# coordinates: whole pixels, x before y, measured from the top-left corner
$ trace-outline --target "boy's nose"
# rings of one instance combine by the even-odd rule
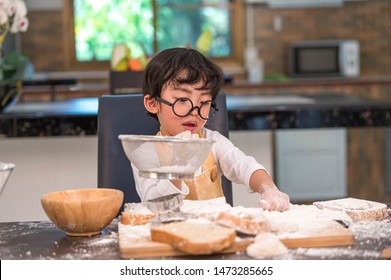
[[[190,114],[194,116],[199,115],[200,109],[199,111],[199,106],[192,106],[194,107],[190,110]]]

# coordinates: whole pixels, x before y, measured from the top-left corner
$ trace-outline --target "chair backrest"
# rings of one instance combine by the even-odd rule
[[[139,93],[142,86],[143,81],[144,77],[144,71],[109,71],[109,76],[110,94],[130,94]]]
[[[122,190],[124,193],[124,203],[133,202],[141,202],[136,190],[131,165],[124,152],[121,141],[117,138],[119,134],[135,134],[152,135],[156,134],[159,129],[159,124],[155,119],[148,115],[143,103],[143,96],[140,94],[133,94],[129,95],[104,95],[99,98],[98,119],[98,187],[103,188],[113,188]],[[219,109],[215,116],[208,121],[206,127],[215,130],[228,137],[228,116],[226,108],[226,95],[222,93],[217,96],[216,102]],[[223,189],[227,202],[232,205],[232,183],[223,176],[222,181]]]

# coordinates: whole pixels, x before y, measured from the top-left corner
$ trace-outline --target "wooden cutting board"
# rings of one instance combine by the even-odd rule
[[[289,248],[295,248],[322,247],[345,246],[354,244],[354,236],[350,230],[345,228],[335,221],[323,221],[322,224],[315,226],[317,227],[310,228],[289,234],[286,234],[279,239]],[[187,254],[177,250],[170,245],[152,241],[148,237],[136,238],[132,235],[128,233],[128,227],[120,224],[118,232],[119,236],[119,247],[121,258],[125,259],[134,258],[160,257],[177,256],[183,256]],[[251,238],[237,240],[230,248],[223,251],[222,253],[232,253],[245,251],[246,247],[252,242]]]
[[[323,247],[345,246],[354,245],[354,236],[352,232],[337,222],[332,220],[327,221],[323,221],[313,227],[314,228],[308,227],[302,229],[295,233],[286,234],[279,239],[289,248],[300,248]]]
[[[151,241],[150,239],[133,239],[127,240],[120,237],[119,244],[121,258],[125,259],[134,258],[158,257],[179,256],[183,256],[188,255],[181,251],[177,250],[169,244]],[[240,241],[238,241],[233,244],[234,245],[220,253],[232,253],[244,251],[248,245],[252,242],[252,239],[243,239]]]

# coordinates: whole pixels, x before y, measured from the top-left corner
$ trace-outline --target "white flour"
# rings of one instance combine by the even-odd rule
[[[385,208],[386,206],[385,204],[366,200],[347,197],[349,198],[338,199],[334,200],[324,201],[315,202],[315,206],[316,205],[321,208],[324,207],[337,210],[343,211],[344,209],[349,210],[365,210],[376,209]]]
[[[140,225],[134,226],[128,225],[124,225],[121,223],[119,223],[118,228],[118,230],[121,236],[124,240],[134,240],[149,239],[150,237],[150,224]]]
[[[326,209],[319,209],[313,205],[300,205],[292,204],[289,210],[284,212],[274,212],[264,211],[258,208],[232,207],[226,203],[224,197],[212,200],[204,201],[185,201],[180,211],[192,213],[202,213],[225,211],[242,214],[245,213],[255,216],[260,215],[265,216],[269,221],[273,231],[277,234],[279,238],[297,238],[304,237],[314,232],[320,232],[324,229],[325,225],[336,224],[333,220],[342,220],[349,224],[349,229],[353,233],[355,240],[355,246],[326,247],[322,248],[305,248],[289,249],[288,253],[273,258],[278,259],[331,259],[335,258],[344,259],[378,259],[383,249],[384,241],[388,242],[391,231],[391,223],[389,218],[381,221],[361,222],[353,223],[350,217],[343,212]],[[126,232],[127,238],[134,238],[149,239],[149,225],[135,227],[127,226],[121,228]],[[237,258],[246,258],[245,252],[237,252]]]
[[[342,212],[329,210],[325,209],[321,210],[312,205],[301,205],[291,204],[289,210],[283,212],[271,211],[273,212],[265,211],[264,214],[269,221],[273,232],[275,232],[280,238],[297,237],[304,237],[315,232],[320,232],[325,227],[329,227],[331,220],[341,220],[351,223],[351,218]]]

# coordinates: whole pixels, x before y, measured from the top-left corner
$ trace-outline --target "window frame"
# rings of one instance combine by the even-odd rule
[[[77,61],[75,51],[74,16],[74,7],[73,0],[64,0],[64,32],[65,46],[66,68],[71,71],[104,70],[110,69],[110,61],[93,61],[85,62]],[[223,69],[241,67],[243,66],[243,51],[245,38],[244,35],[244,8],[242,0],[232,0],[232,3],[228,4],[230,9],[232,10],[232,20],[230,24],[232,32],[232,55],[224,58],[211,58],[214,62],[220,65]]]

